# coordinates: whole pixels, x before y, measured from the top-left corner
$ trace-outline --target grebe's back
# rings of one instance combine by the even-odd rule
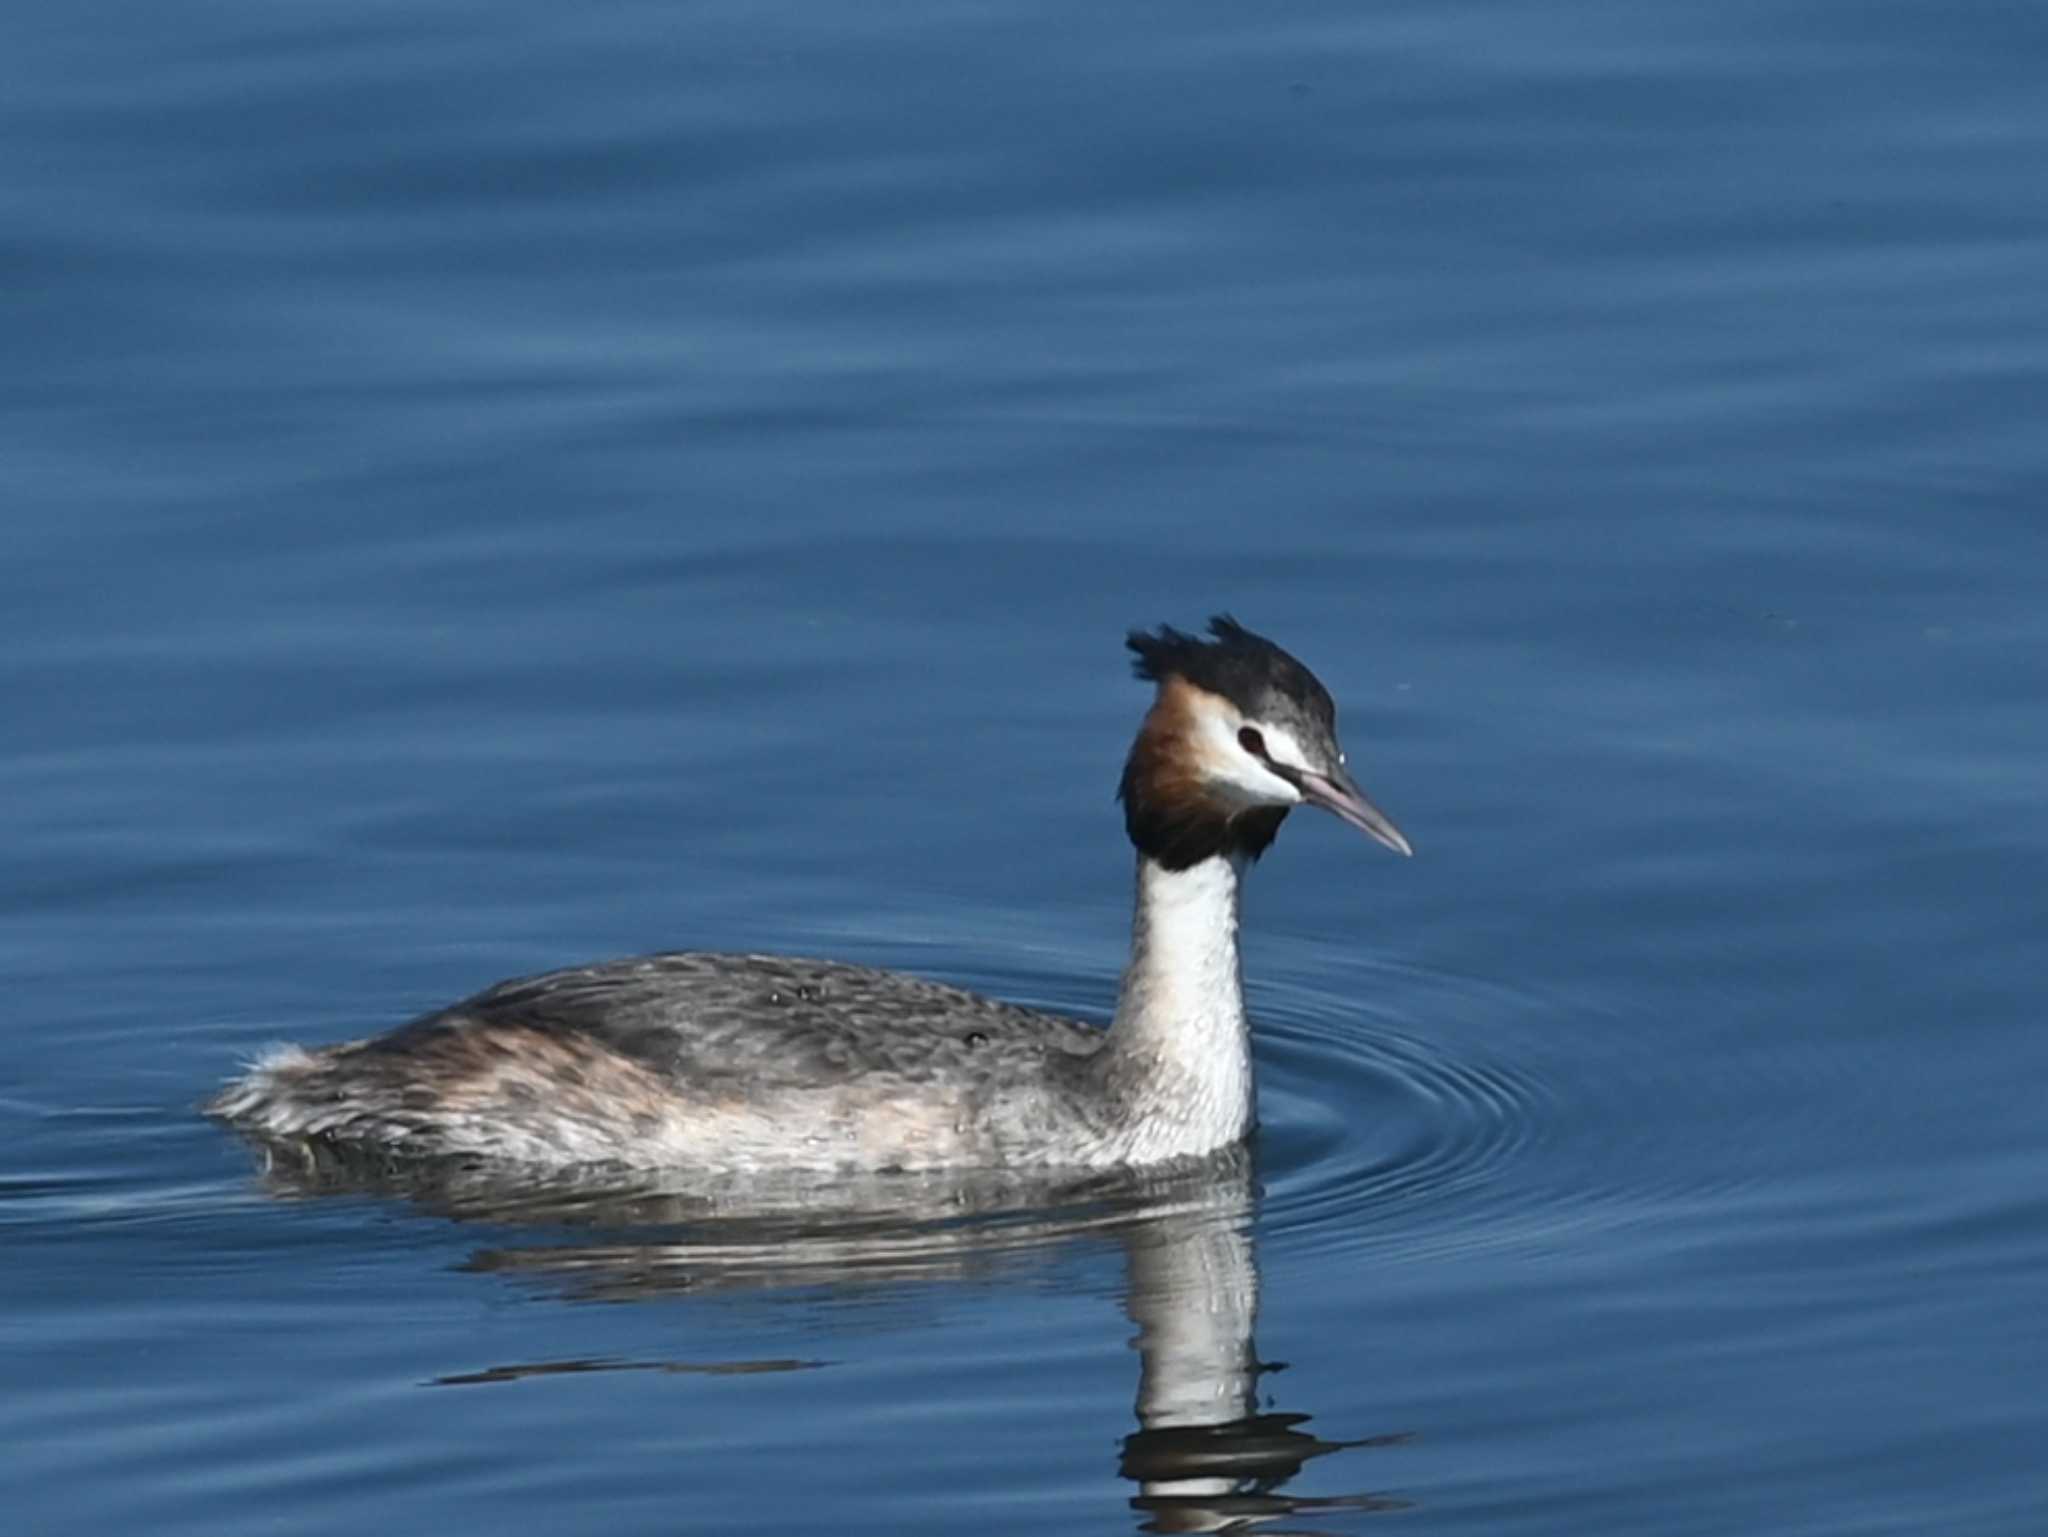
[[[485,1156],[546,1163],[598,1161],[645,1165],[905,1167],[1033,1162],[1005,1144],[1048,1120],[1053,1107],[1029,1101],[1083,1086],[1083,1074],[1062,1072],[1103,1049],[1104,1030],[899,972],[828,961],[767,955],[681,952],[625,959],[510,980],[379,1036],[314,1053],[287,1047],[270,1055],[208,1107],[228,1119],[257,1122],[271,1135],[319,1137],[425,1154]]]

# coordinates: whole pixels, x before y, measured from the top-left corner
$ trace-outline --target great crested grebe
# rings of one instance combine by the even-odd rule
[[[1317,805],[1405,856],[1411,845],[1346,772],[1330,693],[1294,656],[1222,615],[1202,638],[1167,627],[1128,634],[1137,675],[1158,687],[1123,769],[1118,795],[1138,858],[1132,946],[1113,1020],[1107,1031],[908,975],[829,961],[724,953],[664,953],[513,979],[377,1037],[315,1050],[277,1048],[220,1093],[206,1110],[253,1133],[399,1153],[556,1165],[592,1163],[707,1170],[1124,1167],[1207,1153],[1243,1139],[1254,1126],[1253,1073],[1237,946],[1239,881],[1295,805]]]

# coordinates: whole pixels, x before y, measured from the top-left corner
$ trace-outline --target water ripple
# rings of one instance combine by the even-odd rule
[[[1742,1152],[1764,1140],[1746,1133],[1807,1075],[1781,1052],[1689,1063],[1673,1060],[1656,1032],[1595,1003],[1442,971],[1381,965],[1368,976],[1334,980],[1327,965],[1258,990],[1264,1122],[1261,1143],[1265,1224],[1277,1244],[1317,1253],[1338,1250],[1417,1255],[1522,1243],[1561,1231],[1618,1226],[1674,1199],[1738,1187],[1759,1178],[1765,1168]]]

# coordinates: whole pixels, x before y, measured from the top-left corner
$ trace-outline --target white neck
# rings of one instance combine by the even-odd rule
[[[1143,856],[1139,858],[1132,949],[1111,1031],[1109,1055],[1119,1089],[1132,1110],[1132,1157],[1139,1162],[1204,1152],[1239,1141],[1252,1128],[1254,1091],[1248,1026],[1244,1010],[1237,940],[1240,862],[1220,855],[1174,872]]]

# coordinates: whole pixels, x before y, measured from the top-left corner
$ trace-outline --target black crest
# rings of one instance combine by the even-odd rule
[[[1270,718],[1291,706],[1327,731],[1334,728],[1335,706],[1326,688],[1301,662],[1276,644],[1242,626],[1228,614],[1218,614],[1208,624],[1209,641],[1164,624],[1152,632],[1133,630],[1126,636],[1136,677],[1159,683],[1174,675],[1229,700],[1248,716]]]

